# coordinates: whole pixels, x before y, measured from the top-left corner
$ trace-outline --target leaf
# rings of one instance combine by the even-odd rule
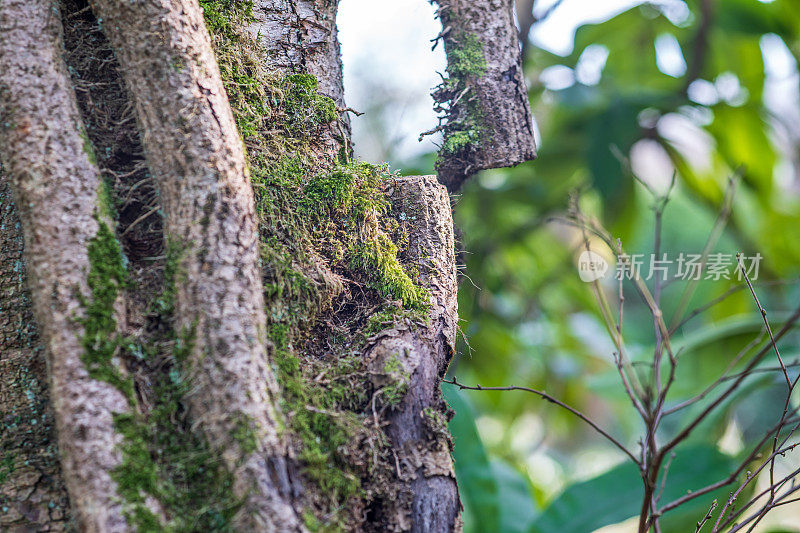
[[[643,491],[638,467],[631,462],[627,461],[593,479],[571,485],[545,509],[534,523],[530,533],[585,533],[609,525],[621,522],[638,515],[641,507]],[[667,481],[660,503],[665,504],[685,495],[689,490],[695,490],[724,478],[735,468],[736,462],[730,457],[721,453],[711,446],[703,445],[679,449],[668,471]],[[692,531],[695,523],[707,510],[712,500],[725,492],[724,489],[701,496],[665,514],[662,520],[662,531]]]
[[[586,159],[594,185],[603,198],[607,216],[614,218],[618,216],[625,206],[629,205],[633,190],[632,182],[625,174],[620,163],[612,151],[612,145],[626,155],[640,135],[640,129],[637,118],[641,109],[626,99],[616,99],[610,103],[608,108],[596,116],[589,126],[591,135],[587,148]]]
[[[444,386],[442,391],[450,406],[456,411],[456,415],[450,423],[450,430],[454,439],[454,450],[455,466],[459,489],[465,508],[465,530],[480,531],[501,531],[509,533],[524,532],[529,529],[537,512],[534,501],[530,493],[528,481],[510,465],[500,460],[489,461],[487,453],[483,445],[474,422],[474,411],[463,393],[452,386]]]
[[[474,422],[474,411],[462,393],[453,386],[444,386],[441,391],[450,406],[456,413],[449,426],[454,442],[453,454],[457,479],[464,506],[474,521],[472,525],[475,531],[497,531],[500,510],[499,503],[499,488],[483,445]]]
[[[745,167],[744,181],[760,194],[764,199],[768,199],[772,190],[772,180],[776,157],[775,152],[767,134],[767,124],[762,118],[760,108],[753,103],[740,107],[732,107],[725,105],[714,106],[714,122],[707,128],[717,142],[719,152],[727,161],[731,169],[741,165]]]
[[[499,504],[500,508],[499,525],[499,531],[506,533],[521,533],[529,530],[537,514],[535,503],[529,489],[528,481],[510,465],[500,460],[491,460],[491,468],[499,489]]]

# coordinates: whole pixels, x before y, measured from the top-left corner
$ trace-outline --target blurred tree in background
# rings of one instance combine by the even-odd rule
[[[451,371],[461,382],[485,385],[524,385],[544,390],[587,413],[634,449],[642,426],[622,388],[612,354],[614,350],[590,285],[581,281],[574,265],[584,245],[580,231],[558,221],[567,211],[569,195],[579,190],[581,211],[597,217],[630,254],[654,251],[654,199],[632,176],[663,193],[675,172],[676,184],[664,214],[660,250],[674,260],[680,253],[700,253],[721,210],[729,177],[742,168],[729,222],[713,251],[764,255],[756,287],[774,325],[800,300],[800,118],[800,0],[668,0],[637,5],[604,21],[579,27],[571,54],[563,57],[526,44],[525,70],[540,137],[539,160],[518,167],[481,173],[455,201],[464,262],[459,304],[464,338]],[[520,392],[460,392],[442,385],[457,414],[452,426],[467,531],[589,531],[637,516],[642,484],[634,465],[623,463],[623,455],[568,412]],[[747,380],[745,387],[679,449],[664,492],[677,496],[722,478],[771,423],[784,375],[767,371]],[[763,325],[748,290],[736,291],[679,328],[673,340],[683,351],[668,406],[690,398],[720,376],[735,354],[761,332]],[[653,353],[653,320],[646,307],[627,287],[623,335],[630,353],[644,362]],[[692,531],[715,497],[727,498],[728,488],[677,511],[664,523],[665,531]],[[743,282],[735,278],[702,281],[684,313],[720,297]],[[685,282],[667,282],[661,304],[669,321],[679,309]],[[794,503],[772,517],[771,526],[800,532],[800,506]],[[572,7],[569,1],[555,7],[532,5],[533,20],[519,19],[535,36],[540,18]],[[780,344],[791,375],[796,376],[797,334],[789,334]],[[431,172],[434,154],[402,165],[404,173]],[[665,419],[662,431],[667,439],[692,412]],[[614,302],[617,281],[608,278],[603,285]]]

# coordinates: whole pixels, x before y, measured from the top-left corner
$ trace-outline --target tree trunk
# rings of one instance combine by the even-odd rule
[[[127,524],[112,471],[121,464],[121,436],[114,427],[113,414],[130,412],[133,389],[116,362],[116,346],[106,338],[116,328],[116,297],[123,280],[120,275],[121,253],[108,225],[108,214],[99,174],[78,110],[63,58],[60,22],[57,9],[47,0],[6,0],[0,12],[0,76],[1,108],[0,147],[24,230],[26,267],[35,312],[48,357],[50,391],[57,429],[63,476],[79,522],[86,531],[125,531]]]
[[[460,529],[459,504],[446,425],[448,411],[438,388],[452,354],[457,314],[453,231],[447,192],[433,177],[397,178],[382,167],[351,161],[335,23],[336,2],[172,0],[109,1],[63,0],[67,72],[61,54],[58,19],[45,1],[4,0],[0,12],[4,123],[3,156],[25,231],[25,272],[18,263],[20,237],[8,230],[15,215],[9,197],[3,199],[0,306],[25,327],[2,340],[0,407],[17,410],[26,401],[40,413],[35,436],[37,451],[4,429],[1,446],[36,456],[43,478],[29,494],[21,494],[32,478],[21,468],[0,479],[1,497],[15,504],[0,525],[57,528],[73,519],[81,530],[280,530],[448,531]],[[11,372],[34,355],[37,329],[48,347],[50,392],[36,383],[44,369],[31,364],[31,387],[20,391]],[[77,430],[80,413],[69,401],[95,409],[88,434]],[[37,318],[32,320],[19,291],[26,272]],[[52,397],[59,447],[47,446],[53,428],[45,422]],[[45,17],[23,25],[16,10]],[[34,62],[32,70],[11,68],[26,59]],[[83,453],[101,458],[91,467]]]
[[[55,427],[49,393],[44,351],[33,316],[33,310],[25,284],[25,273],[23,253],[23,238],[17,213],[5,175],[0,175],[0,377],[0,410],[2,414],[0,436],[0,505],[4,511],[0,515],[0,530],[11,531],[27,528],[57,531],[65,530],[69,514],[69,503],[63,482],[57,448]]]
[[[469,177],[484,169],[512,166],[535,158],[536,153],[531,113],[523,73],[519,38],[514,21],[514,0],[490,0],[479,2],[471,0],[436,0],[443,30],[441,35],[448,61],[448,76],[433,94],[438,110],[444,114],[444,140],[437,163],[438,176],[451,192],[456,192]]]
[[[92,0],[96,14],[102,18],[136,107],[149,166],[158,185],[166,221],[166,239],[179,249],[175,296],[175,327],[189,335],[190,349],[186,357],[195,389],[187,398],[197,425],[234,474],[236,495],[247,500],[237,520],[238,527],[250,529],[297,529],[297,517],[274,482],[272,470],[284,447],[278,436],[277,384],[267,362],[263,291],[258,266],[258,242],[254,202],[243,149],[204,24],[202,11],[196,2],[169,0],[158,2],[119,2],[111,0]]]

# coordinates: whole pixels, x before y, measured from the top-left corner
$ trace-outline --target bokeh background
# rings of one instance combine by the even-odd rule
[[[700,253],[723,206],[727,182],[738,168],[741,174],[730,219],[714,251],[763,255],[756,288],[775,326],[800,302],[800,81],[800,0],[667,0],[645,3],[632,0],[536,0],[532,6],[534,21],[525,43],[524,69],[536,124],[539,160],[511,169],[487,171],[475,177],[454,203],[463,251],[459,302],[462,334],[451,372],[464,382],[485,385],[522,385],[543,389],[584,411],[633,449],[642,428],[622,389],[612,355],[614,348],[589,284],[581,282],[575,264],[583,245],[581,233],[560,221],[576,193],[583,212],[598,219],[629,252],[650,254],[654,245],[654,198],[632,175],[662,193],[676,175],[676,183],[663,218],[662,250],[674,259],[680,253]],[[618,451],[570,414],[523,392],[461,392],[442,386],[457,414],[451,425],[467,531],[604,532],[633,530],[642,487],[636,472]],[[404,174],[433,173],[438,137],[417,141],[420,133],[437,125],[430,94],[446,64],[442,48],[430,49],[441,27],[428,0],[341,0],[339,18],[348,105],[366,114],[353,120],[356,155],[368,161],[386,161]],[[679,495],[719,480],[780,413],[783,374],[761,371],[678,451],[664,493]],[[676,384],[668,400],[672,405],[692,396],[718,377],[736,353],[760,333],[762,325],[749,292],[739,290],[690,320],[677,332],[673,342],[683,347]],[[627,349],[644,364],[653,352],[653,320],[629,287],[625,303],[624,332]],[[728,497],[725,489],[668,515],[664,531],[692,531],[714,497]],[[774,512],[757,531],[800,531],[800,506],[793,504]],[[688,309],[713,301],[741,282],[735,279],[702,281]],[[662,302],[667,318],[677,309],[685,283],[667,283]],[[792,375],[797,375],[798,335],[790,334],[780,344]],[[663,438],[669,438],[692,412],[666,419]],[[617,282],[608,278],[602,286],[615,304]],[[780,467],[788,471],[800,458],[789,455]],[[596,247],[613,263],[613,252]]]

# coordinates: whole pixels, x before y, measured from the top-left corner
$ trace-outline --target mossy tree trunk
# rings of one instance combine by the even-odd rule
[[[121,252],[109,226],[111,222],[104,188],[91,146],[87,138],[63,58],[59,10],[47,0],[5,0],[0,11],[0,101],[2,158],[24,231],[26,270],[38,327],[48,356],[49,390],[56,424],[63,476],[75,513],[86,531],[124,531],[126,522],[118,490],[110,475],[120,464],[122,435],[114,428],[113,415],[130,413],[133,394],[115,360],[115,350],[106,337],[118,319],[117,294],[121,281]],[[16,480],[24,473],[17,471],[12,474]]]
[[[336,0],[0,0],[0,139],[5,173],[0,175],[0,422],[0,527],[13,530],[150,531],[303,531],[307,530],[448,531],[460,529],[459,504],[446,425],[449,414],[438,387],[451,359],[457,320],[453,231],[447,192],[433,177],[397,177],[384,167],[352,161],[335,22]]]
[[[433,94],[438,109],[442,114],[444,140],[437,164],[437,169],[440,179],[451,192],[456,192],[469,177],[484,169],[513,166],[535,158],[536,151],[532,119],[522,67],[521,47],[514,19],[514,0],[431,0],[436,2],[443,29],[441,36],[448,60],[448,76]]]

